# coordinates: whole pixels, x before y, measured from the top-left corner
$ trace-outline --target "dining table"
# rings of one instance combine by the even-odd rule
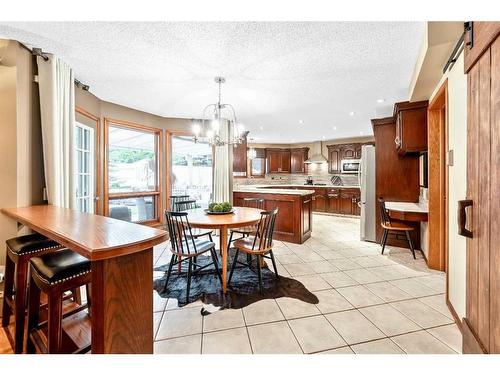
[[[98,215],[50,205],[35,206],[15,208],[4,208],[0,210],[3,214],[89,259],[91,263],[91,296],[92,306],[91,329],[91,353],[102,353],[149,354],[153,353],[153,253],[153,247],[167,240],[168,236],[166,231]]]
[[[227,291],[227,274],[228,252],[228,230],[232,228],[238,228],[256,224],[260,221],[262,210],[248,207],[233,207],[232,212],[224,214],[219,213],[215,214],[208,213],[205,209],[199,208],[191,210],[188,210],[188,219],[191,227],[195,228],[219,230],[220,235],[219,240],[222,262],[221,260],[222,274],[222,289],[225,294]]]

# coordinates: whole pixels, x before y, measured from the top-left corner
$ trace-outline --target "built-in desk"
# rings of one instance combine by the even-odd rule
[[[386,208],[390,217],[395,219],[407,221],[415,221],[424,222],[428,221],[428,206],[420,203],[406,202],[385,202]]]
[[[106,217],[48,205],[21,208],[1,209],[2,213],[65,246],[91,260],[92,281],[91,286],[92,312],[91,353],[153,353],[153,246],[167,240],[167,235],[165,231]]]

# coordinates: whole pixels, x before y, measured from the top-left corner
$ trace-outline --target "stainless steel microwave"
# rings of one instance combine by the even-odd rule
[[[341,161],[341,173],[343,173],[358,174],[358,173],[360,169],[361,161],[360,159],[346,159]]]

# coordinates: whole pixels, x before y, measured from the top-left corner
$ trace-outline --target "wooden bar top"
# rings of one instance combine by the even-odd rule
[[[40,205],[20,208],[2,208],[1,212],[13,219],[73,250],[91,260],[102,260],[127,255],[149,249],[158,244],[167,240],[167,232],[146,226],[88,213],[84,213],[74,210],[48,205]]]

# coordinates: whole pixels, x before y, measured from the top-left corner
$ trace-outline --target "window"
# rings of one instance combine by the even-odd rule
[[[191,199],[195,199],[200,207],[208,207],[211,198],[212,188],[212,148],[206,144],[194,143],[192,137],[174,136],[172,139],[172,144],[171,148],[172,156],[171,179],[172,183],[171,190],[171,195],[189,195]]]
[[[94,213],[94,182],[95,178],[94,169],[94,129],[75,121],[75,194],[75,207],[82,212]]]
[[[159,163],[160,138],[161,130],[118,121],[107,120],[107,145],[108,149],[107,178],[108,201],[107,208],[108,216],[118,219],[134,222],[142,222],[159,221],[160,204]]]

